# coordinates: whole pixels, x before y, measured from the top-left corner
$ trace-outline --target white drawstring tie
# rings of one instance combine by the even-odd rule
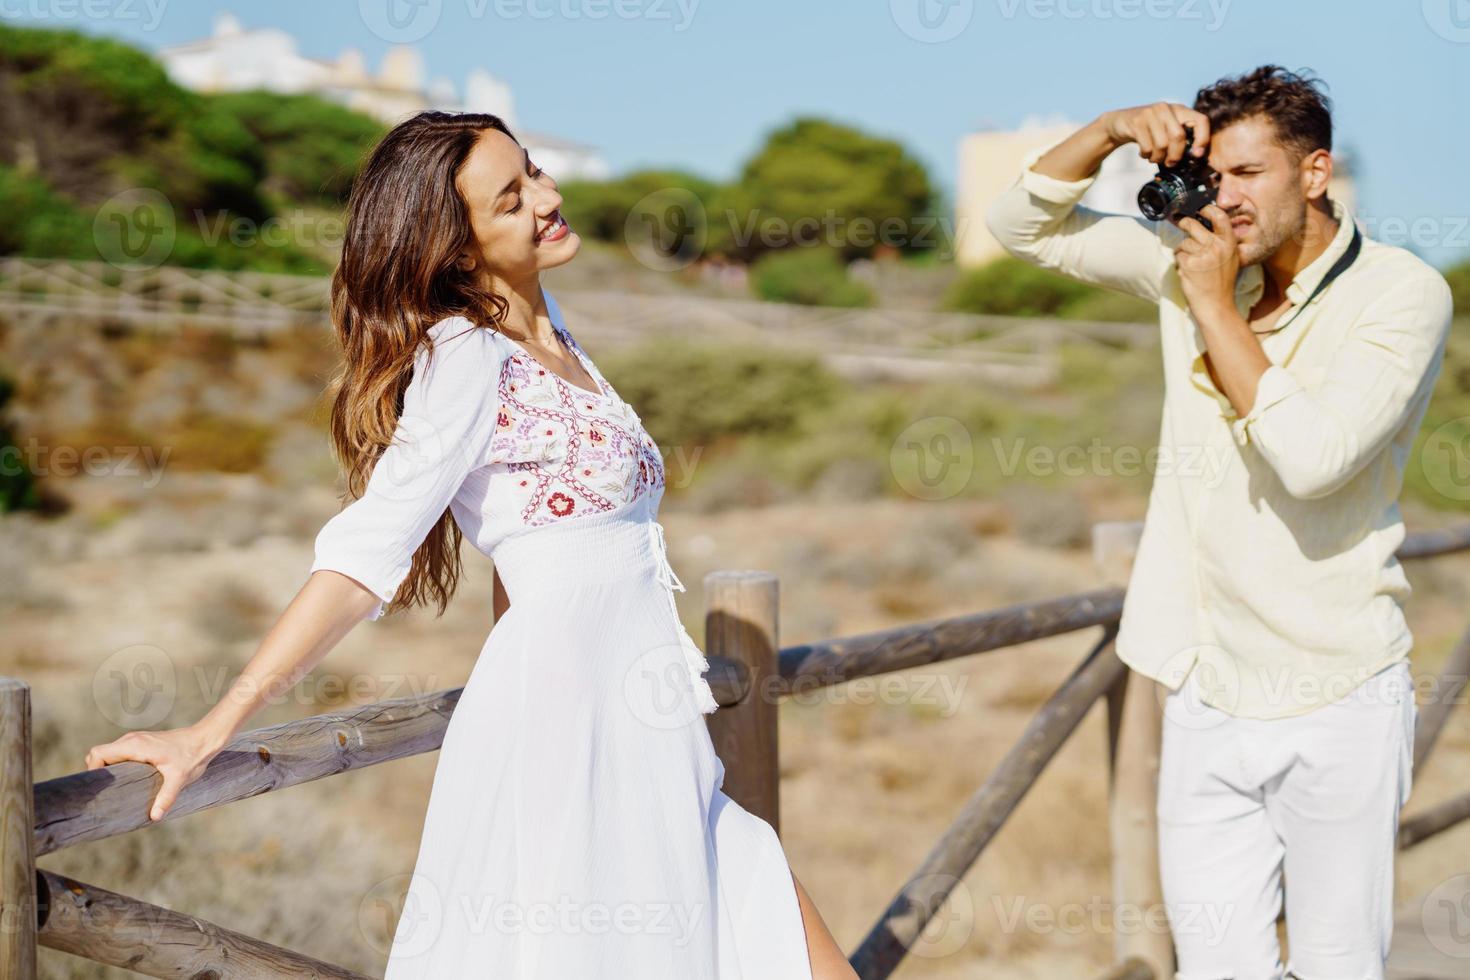
[[[687,591],[685,587],[676,574],[667,556],[667,549],[663,526],[658,521],[653,521],[650,526],[653,532],[655,553],[659,561],[659,567],[660,579],[667,588],[679,591]]]
[[[663,526],[657,521],[650,521],[650,538],[658,564],[657,572],[660,581],[666,588],[672,616],[680,634],[680,642],[685,654],[692,689],[701,714],[715,712],[719,706],[704,676],[709,667],[708,660],[688,633],[680,618],[673,591],[687,592],[668,558]]]

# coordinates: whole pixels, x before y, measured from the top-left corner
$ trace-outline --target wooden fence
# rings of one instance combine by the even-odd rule
[[[1153,346],[1158,338],[1157,325],[1073,321],[880,308],[844,309],[713,297],[691,293],[647,293],[594,289],[552,288],[582,341],[611,347],[655,337],[752,344],[816,353],[831,369],[851,377],[920,381],[950,378],[1026,387],[1055,383],[1060,373],[1058,345],[1069,343],[1100,347]],[[0,316],[67,330],[100,326],[167,333],[190,327],[220,331],[253,342],[300,324],[325,325],[329,308],[329,280],[324,277],[202,270],[171,266],[129,268],[101,262],[36,259],[0,256]]]
[[[1111,767],[1109,816],[1115,901],[1143,909],[1160,907],[1154,816],[1162,688],[1127,669],[1112,649],[1125,593],[1120,585],[953,618],[785,648],[778,646],[778,579],[763,572],[712,572],[705,580],[708,675],[721,710],[708,717],[712,738],[726,769],[725,792],[779,829],[777,710],[780,697],[974,655],[1079,630],[1100,630],[1088,654],[1036,713],[1011,751],[975,792],[876,920],[849,959],[863,980],[890,977],[1047,765],[1098,700],[1106,700]],[[0,977],[35,980],[37,944],[149,976],[175,978],[362,977],[357,974],[205,921],[37,868],[38,856],[143,828],[160,779],[151,765],[128,762],[33,783],[29,687],[20,679],[2,678],[0,687]],[[165,820],[438,748],[462,688],[328,713],[238,735],[181,794]],[[1444,663],[1435,698],[1421,709],[1414,753],[1416,767],[1423,765],[1470,673],[1469,631]],[[1165,933],[1116,933],[1114,980],[1148,980],[1173,976],[1173,945]],[[1399,848],[1416,844],[1470,817],[1470,792],[1401,823]],[[1121,577],[1139,525],[1098,524],[1093,538],[1106,577]],[[1404,561],[1470,549],[1470,527],[1409,535],[1396,554]]]

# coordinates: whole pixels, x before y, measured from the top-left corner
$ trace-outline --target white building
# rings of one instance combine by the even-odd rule
[[[538,165],[558,178],[605,179],[611,171],[593,147],[522,129],[517,123],[510,86],[478,67],[466,79],[464,98],[458,97],[453,82],[440,76],[428,81],[422,56],[414,47],[399,45],[388,51],[376,76],[370,73],[361,52],[348,47],[333,61],[302,56],[292,35],[276,28],[244,29],[236,17],[226,11],[217,15],[212,37],[160,49],[156,54],[171,77],[181,86],[203,92],[239,91],[258,88],[286,94],[311,93],[332,100],[392,125],[424,109],[489,112],[501,116]]]

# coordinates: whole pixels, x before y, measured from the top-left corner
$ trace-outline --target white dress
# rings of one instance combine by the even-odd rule
[[[679,622],[672,589],[683,589],[667,560],[657,516],[665,475],[658,447],[566,329],[555,301],[546,295],[551,322],[601,389],[597,395],[564,381],[513,340],[457,317],[433,325],[434,351],[420,350],[394,442],[376,464],[366,493],[322,527],[311,570],[332,569],[354,578],[386,602],[406,576],[412,554],[447,506],[467,539],[492,558],[511,602],[479,654],[444,735],[416,863],[384,980],[812,980],[800,910],[785,853],[771,825],[730,800],[704,718],[717,707],[703,674],[708,662]]]

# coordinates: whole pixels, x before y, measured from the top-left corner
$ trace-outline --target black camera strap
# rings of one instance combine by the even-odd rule
[[[1268,336],[1285,328],[1307,307],[1337,278],[1353,263],[1361,251],[1362,237],[1359,227],[1354,222],[1352,239],[1347,249],[1327,272],[1307,299],[1297,307],[1285,323],[1266,331],[1253,331],[1258,336]]]

